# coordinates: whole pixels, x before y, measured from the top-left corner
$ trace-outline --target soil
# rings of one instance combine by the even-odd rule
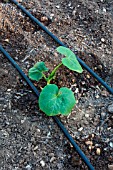
[[[26,83],[5,57],[1,52],[0,54],[0,170],[69,170],[86,170],[88,169],[76,152],[64,136],[51,117],[48,117],[38,109],[38,99]],[[113,0],[105,0],[75,0],[56,0],[45,1],[27,0],[17,0],[23,5],[53,33],[73,50],[91,68],[100,76],[113,88]],[[82,75],[70,71],[63,66],[57,73],[57,78],[55,81],[59,87],[66,86],[73,90],[74,93],[77,100],[77,103],[72,112],[68,117],[59,116],[59,117],[82,150],[89,159],[96,170],[113,170],[113,96],[85,70]],[[25,15],[13,3],[2,0],[0,3],[0,42],[27,75],[28,73],[28,69],[34,65],[38,61],[44,61],[49,69],[51,71],[60,61],[62,57],[55,50],[58,45],[45,33]],[[45,85],[44,81],[39,81],[41,83],[33,82],[39,91]]]

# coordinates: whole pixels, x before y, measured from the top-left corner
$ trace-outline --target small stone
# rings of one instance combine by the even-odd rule
[[[96,135],[92,134],[92,138],[96,137],[94,136]]]
[[[108,169],[111,170],[113,170],[113,164],[109,165],[108,164]]]
[[[101,69],[102,69],[102,65],[98,65],[98,68]]]
[[[77,87],[75,90],[75,93],[78,93],[79,91],[79,89]]]
[[[90,76],[90,75],[86,75],[86,76],[89,80]]]
[[[3,41],[8,42],[9,42],[9,39],[6,39]]]
[[[108,127],[107,129],[108,131],[111,130],[111,127]]]
[[[58,57],[58,55],[55,51],[54,56],[57,57]]]
[[[55,7],[58,9],[61,7],[58,5]]]
[[[30,165],[28,165],[25,167],[27,170],[31,170],[32,168],[32,166]]]
[[[54,153],[50,153],[49,155],[50,157],[54,157]]]
[[[25,120],[21,120],[22,125],[23,124]]]
[[[40,132],[40,129],[37,129],[37,132]]]
[[[76,10],[77,9],[73,10],[72,15],[75,16],[76,14]]]
[[[89,118],[89,114],[85,114],[85,117],[88,118]]]
[[[92,150],[92,146],[90,144],[89,146],[89,150],[91,151]]]
[[[113,104],[112,104],[108,106],[108,111],[109,113],[113,113]]]
[[[97,148],[96,150],[96,154],[99,155],[100,155],[101,151],[100,148]]]
[[[103,7],[103,12],[106,13],[106,8]]]
[[[41,17],[41,22],[48,21],[48,18],[46,16],[42,16],[44,17]]]
[[[85,85],[86,84],[85,81],[80,82],[83,84],[81,85]]]
[[[23,124],[26,120],[26,118],[25,118],[21,120],[21,124]]]
[[[101,42],[105,42],[105,39],[103,38],[101,38]]]
[[[71,2],[69,2],[68,6],[70,7],[71,6]]]
[[[7,92],[10,92],[11,90],[12,89],[7,89]]]
[[[54,160],[57,158],[53,157],[50,159],[50,163],[54,161]]]
[[[87,146],[88,145],[92,146],[93,144],[93,142],[91,141],[87,141],[85,142]]]
[[[101,112],[101,118],[104,119],[106,115],[106,113],[105,112]]]
[[[53,18],[54,17],[54,13],[51,13],[50,16],[51,17]]]
[[[94,97],[97,99],[100,97],[98,94]]]
[[[108,149],[108,147],[104,148],[104,151],[107,151]]]
[[[110,147],[112,147],[113,149],[113,142],[111,142],[109,143]]]
[[[101,95],[106,97],[110,94],[105,90],[103,90],[101,93]]]
[[[40,163],[43,168],[45,166],[45,162],[42,160],[41,159]]]
[[[38,149],[38,144],[35,148],[34,146],[34,150],[33,148],[34,151]]]
[[[82,127],[78,129],[78,131],[82,131],[83,129],[83,127]]]

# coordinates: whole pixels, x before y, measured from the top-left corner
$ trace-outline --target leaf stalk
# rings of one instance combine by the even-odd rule
[[[57,71],[62,64],[61,62],[60,64],[58,64],[50,74],[48,78],[47,79],[47,84],[50,84],[50,81],[54,78]]]

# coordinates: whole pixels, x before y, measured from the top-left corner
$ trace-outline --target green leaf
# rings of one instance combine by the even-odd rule
[[[48,71],[48,68],[46,67],[44,62],[37,62],[34,66],[34,68],[38,69],[41,73],[42,72]]]
[[[29,73],[28,74],[31,79],[34,80],[38,81],[39,80],[43,77],[43,72],[48,71],[48,68],[46,67],[44,62],[37,62],[33,67],[29,69]]]
[[[83,70],[77,59],[76,55],[68,48],[61,46],[59,46],[56,50],[60,53],[66,56],[66,58],[63,58],[62,61],[63,65],[64,65],[71,70],[75,71],[79,73],[82,73],[83,71]]]
[[[39,106],[42,111],[47,115],[50,116],[54,116],[60,114],[64,115],[68,115],[70,113],[76,102],[75,99],[73,92],[69,89],[65,87],[63,87],[59,89],[58,88],[55,84],[50,84],[45,86],[40,94],[39,99]]]

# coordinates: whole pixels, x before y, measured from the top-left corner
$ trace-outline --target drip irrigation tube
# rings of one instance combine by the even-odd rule
[[[68,47],[63,43],[53,34],[36,18],[27,10],[15,0],[9,0],[12,2],[16,5],[17,5],[17,7],[21,9],[28,17],[40,27],[41,27],[41,29],[47,33],[50,37],[60,45],[66,47]],[[98,82],[100,82],[112,95],[113,93],[113,89],[100,77],[87,65],[86,65],[84,61],[82,60],[77,56],[77,58],[80,63],[92,76],[98,80]]]
[[[52,117],[57,124],[60,128],[64,134],[65,136],[69,141],[80,156],[84,162],[88,167],[90,170],[94,170],[94,168],[87,157],[85,155],[80,148],[76,143],[65,127],[58,118],[59,117],[54,116]],[[37,89],[29,79],[24,73],[21,69],[19,65],[15,62],[5,49],[0,45],[0,50],[7,58],[11,63],[17,70],[20,74],[25,80],[31,88],[36,95],[38,98],[39,96],[39,91]]]

